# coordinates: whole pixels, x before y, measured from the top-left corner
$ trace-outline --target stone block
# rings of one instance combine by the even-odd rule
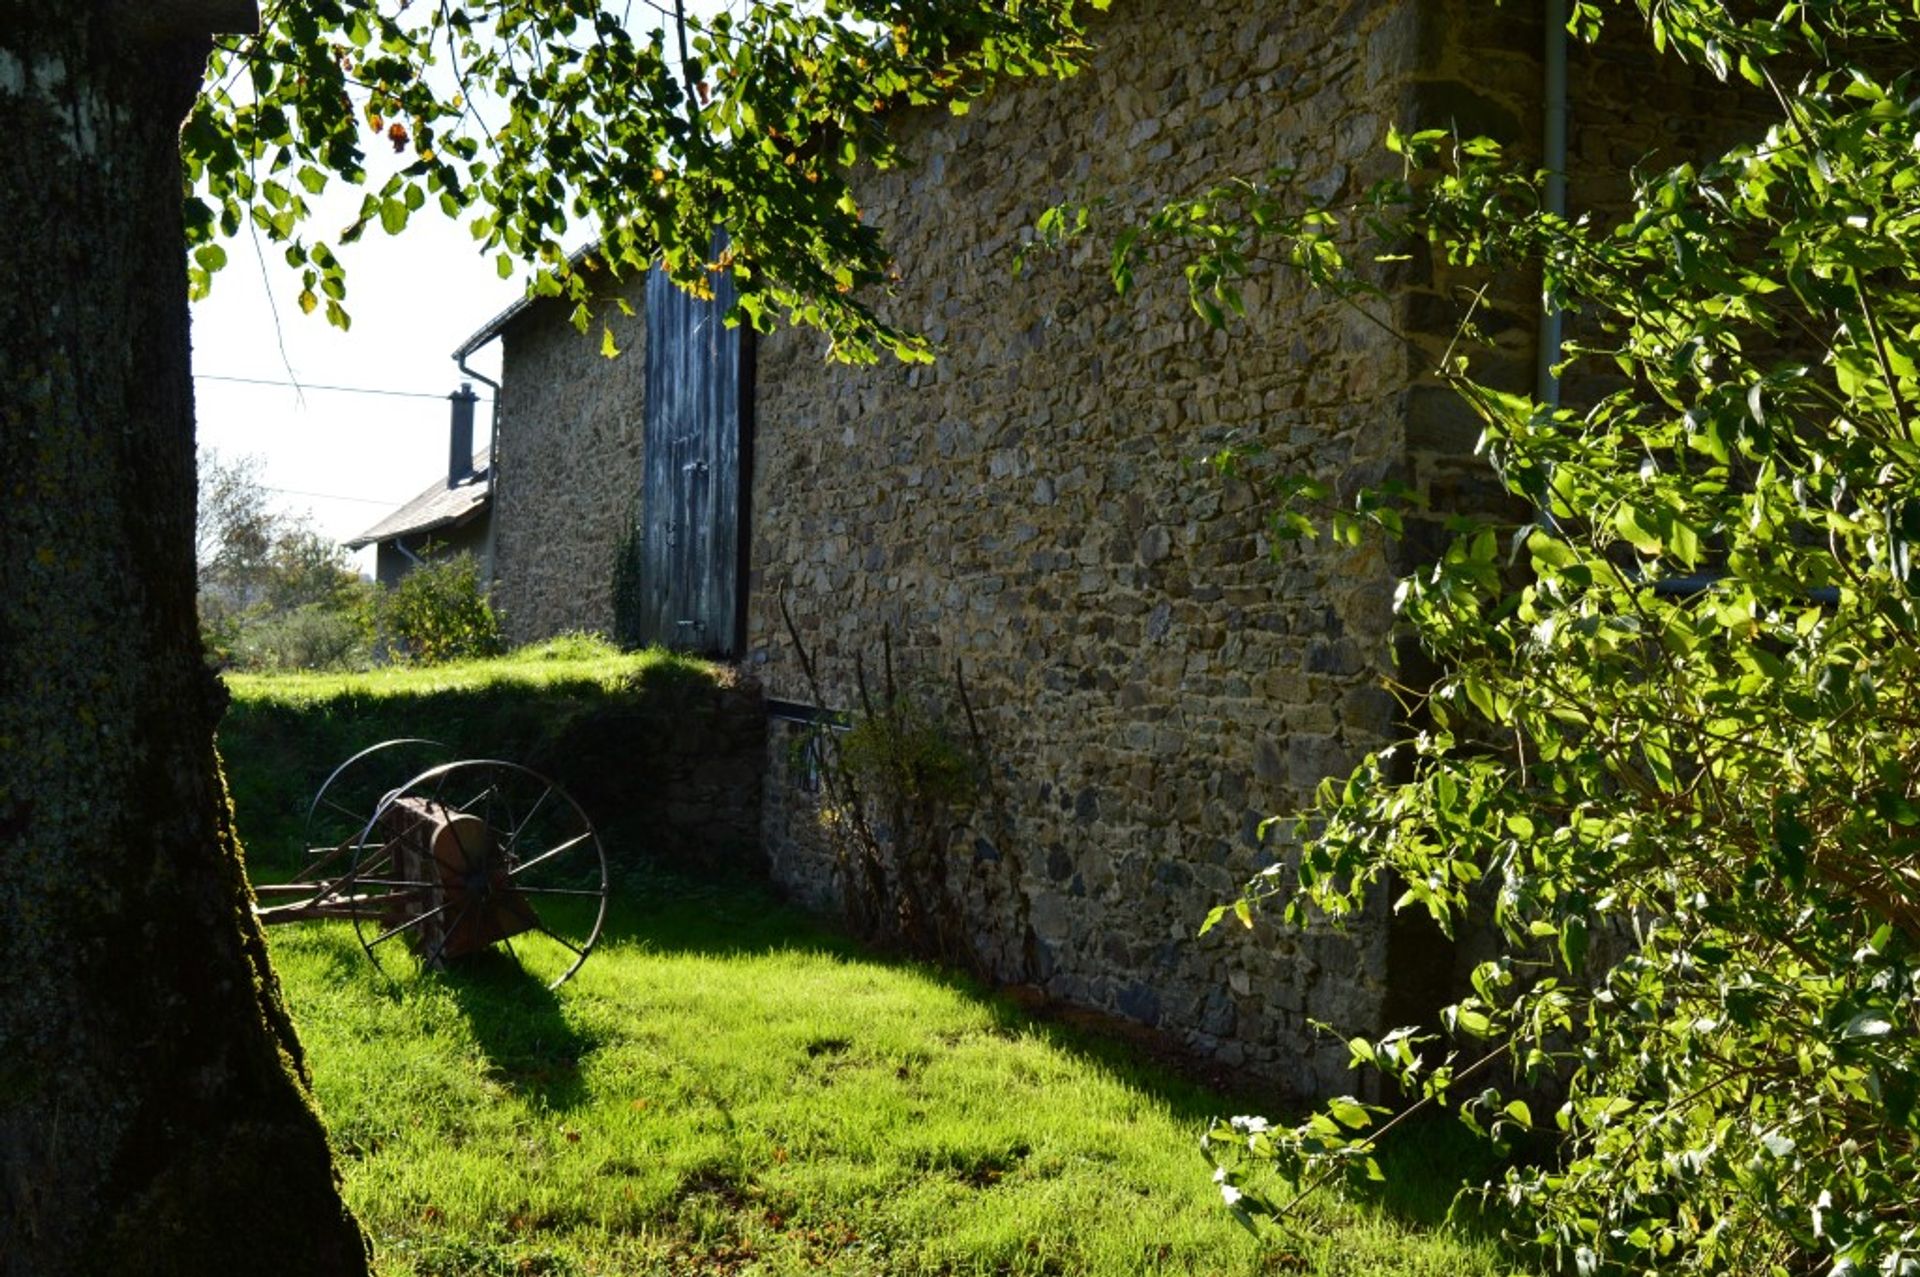
[[[1158,1026],[1161,1021],[1161,996],[1156,988],[1144,982],[1135,981],[1123,986],[1115,997],[1115,1007],[1122,1015],[1150,1026]]]

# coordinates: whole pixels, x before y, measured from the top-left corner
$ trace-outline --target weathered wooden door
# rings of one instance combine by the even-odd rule
[[[714,655],[736,655],[742,610],[743,489],[742,332],[722,322],[733,296],[730,281],[719,278],[713,300],[691,298],[656,270],[648,280],[646,326],[645,480],[642,502],[641,640]]]

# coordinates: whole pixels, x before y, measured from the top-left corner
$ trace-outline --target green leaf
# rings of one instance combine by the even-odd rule
[[[1459,1031],[1469,1036],[1477,1038],[1486,1038],[1491,1030],[1491,1021],[1484,1012],[1463,1005],[1454,1009],[1453,1022]]]
[[[1565,968],[1571,973],[1579,973],[1583,966],[1588,947],[1588,931],[1586,922],[1576,916],[1563,921],[1560,927],[1558,950]]]
[[[1662,541],[1658,533],[1643,520],[1641,512],[1629,504],[1623,503],[1616,508],[1614,526],[1619,535],[1641,553],[1650,556],[1658,555],[1662,548]]]
[[[1692,527],[1676,519],[1672,524],[1666,544],[1671,553],[1689,569],[1697,567],[1700,556],[1700,544],[1698,535]]]
[[[1327,1112],[1341,1125],[1349,1129],[1358,1130],[1364,1129],[1372,1125],[1372,1116],[1364,1105],[1350,1097],[1338,1097],[1327,1102]]]

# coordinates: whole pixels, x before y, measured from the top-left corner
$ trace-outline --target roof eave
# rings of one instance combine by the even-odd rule
[[[451,357],[458,365],[476,351],[501,335],[507,325],[533,306],[541,297],[529,291],[493,317],[453,352]],[[599,248],[599,241],[595,240],[577,249],[568,256],[569,265],[579,267]]]
[[[404,537],[416,536],[424,533],[460,527],[486,513],[490,506],[490,501],[483,497],[471,507],[457,515],[442,517],[396,529],[386,531],[377,536],[362,535],[343,543],[348,550],[355,550]]]

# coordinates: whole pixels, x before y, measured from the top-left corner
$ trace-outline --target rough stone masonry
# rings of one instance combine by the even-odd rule
[[[1042,211],[1059,200],[1104,197],[1137,211],[1224,177],[1290,168],[1314,198],[1347,200],[1393,169],[1381,145],[1388,124],[1452,124],[1538,152],[1543,27],[1532,7],[1451,0],[1115,1],[1090,68],[1073,81],[1003,86],[963,117],[929,109],[894,119],[908,164],[870,179],[861,205],[889,233],[903,276],[890,310],[939,344],[934,366],[852,369],[828,363],[814,335],[781,331],[757,342],[746,669],[776,701],[815,701],[780,616],[783,597],[820,672],[825,709],[855,709],[855,660],[876,670],[884,631],[909,678],[945,694],[963,671],[991,770],[991,793],[946,838],[992,975],[1155,1026],[1192,1049],[1309,1095],[1353,1089],[1343,1046],[1310,1022],[1367,1032],[1425,1014],[1457,980],[1452,951],[1429,929],[1379,910],[1344,929],[1224,926],[1198,939],[1200,921],[1256,871],[1287,856],[1286,815],[1403,728],[1383,680],[1394,667],[1393,582],[1429,536],[1399,550],[1271,544],[1254,490],[1195,464],[1225,446],[1259,446],[1277,467],[1325,478],[1341,492],[1396,477],[1428,493],[1438,515],[1498,500],[1473,455],[1474,422],[1421,375],[1462,314],[1458,275],[1419,258],[1394,268],[1370,314],[1306,292],[1277,270],[1248,288],[1250,319],[1228,335],[1210,330],[1187,306],[1175,271],[1117,298],[1097,244],[1014,277],[1013,257]],[[562,307],[534,305],[505,325],[496,595],[517,641],[569,628],[610,629],[615,554],[639,511],[645,385],[639,320],[616,332],[629,357],[607,363],[567,325]],[[1638,60],[1627,42],[1574,53],[1575,200],[1617,201],[1627,167],[1685,142],[1695,121],[1728,117],[1724,91]],[[773,877],[823,905],[836,895],[831,854],[789,733],[770,739],[763,826]],[[1480,317],[1497,342],[1490,375],[1525,389],[1533,359],[1533,305],[1525,281],[1505,281]]]
[[[1380,684],[1391,658],[1393,572],[1380,545],[1340,551],[1270,545],[1254,491],[1196,464],[1227,445],[1260,445],[1278,465],[1351,486],[1403,473],[1409,351],[1366,317],[1271,274],[1250,292],[1251,321],[1230,336],[1212,331],[1188,307],[1174,271],[1123,300],[1101,270],[1104,244],[1013,278],[1012,255],[1051,203],[1103,195],[1137,211],[1228,176],[1292,167],[1313,198],[1343,200],[1386,172],[1382,140],[1421,74],[1421,6],[1227,0],[1203,5],[1119,4],[1095,32],[1100,52],[1077,80],[1004,89],[962,118],[930,111],[901,123],[909,167],[876,178],[862,205],[890,232],[904,277],[895,311],[941,345],[933,368],[852,371],[823,364],[814,340],[785,332],[762,342],[759,365],[750,659],[774,696],[807,699],[776,605],[782,591],[838,709],[851,706],[855,654],[874,667],[884,626],[922,679],[946,683],[963,666],[1001,801],[952,842],[971,877],[995,975],[1159,1027],[1197,1051],[1309,1092],[1350,1089],[1344,1048],[1308,1021],[1372,1030],[1388,1019],[1396,966],[1416,939],[1380,914],[1347,929],[1198,928],[1207,912],[1285,851],[1286,822],[1262,832],[1265,818],[1302,809],[1318,783],[1394,737],[1397,705]],[[807,802],[795,802],[776,753],[766,805],[774,876],[824,900],[832,891]],[[994,874],[1017,876],[1015,893],[986,890]],[[1400,301],[1376,316],[1395,325]]]

